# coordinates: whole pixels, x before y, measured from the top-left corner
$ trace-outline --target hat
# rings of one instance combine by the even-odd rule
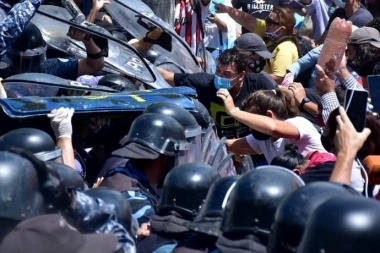
[[[113,155],[124,158],[137,159],[146,159],[153,160],[158,158],[160,154],[157,152],[141,144],[134,142],[130,142],[121,148],[116,150],[112,152],[112,156]]]
[[[269,59],[274,57],[274,55],[268,51],[266,46],[265,43],[261,37],[254,33],[245,33],[237,38],[235,41],[235,47],[239,50],[252,51],[264,58]]]
[[[368,43],[378,48],[380,48],[380,34],[378,30],[374,28],[370,27],[361,27],[352,32],[348,42],[350,44],[363,44]]]
[[[117,244],[117,239],[115,235],[107,234],[82,234],[73,228],[70,227],[63,218],[56,214],[44,215],[25,220],[16,226],[3,240],[0,246],[0,252],[15,253],[22,253],[26,252],[31,253],[69,253],[112,253],[116,250]]]

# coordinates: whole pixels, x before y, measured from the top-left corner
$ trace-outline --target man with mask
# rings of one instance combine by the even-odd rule
[[[216,96],[216,92],[221,88],[228,89],[233,99],[236,106],[240,106],[247,95],[261,89],[275,89],[276,85],[272,79],[266,75],[261,73],[247,73],[247,57],[241,53],[236,49],[228,49],[221,53],[218,59],[217,68],[215,74],[200,73],[186,74],[170,72],[161,68],[158,68],[165,80],[172,86],[188,86],[196,89],[199,100],[209,111],[216,124],[219,136],[224,136],[228,138],[236,138],[245,136],[249,134],[249,129],[235,120],[226,113],[222,100]]]

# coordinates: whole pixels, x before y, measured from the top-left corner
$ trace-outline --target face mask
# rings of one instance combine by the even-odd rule
[[[222,88],[227,89],[227,90],[231,89],[233,85],[231,83],[234,79],[236,77],[229,79],[231,78],[228,78],[220,77],[215,74],[214,77],[214,84],[216,89],[218,90]]]
[[[271,136],[261,132],[254,129],[251,129],[250,132],[256,140],[263,141],[268,140]]]
[[[278,36],[277,32],[280,31],[281,27],[280,27],[273,32],[265,32],[265,37],[269,38],[271,40],[275,40],[277,39],[279,35]]]
[[[266,63],[265,60],[254,60],[256,61],[252,61],[249,65],[249,67],[252,71],[252,72],[256,73],[260,73],[263,69]]]
[[[341,8],[344,8],[346,4],[346,2],[344,2],[341,0],[334,0],[335,5]]]

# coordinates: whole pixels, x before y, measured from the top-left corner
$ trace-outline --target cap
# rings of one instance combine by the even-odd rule
[[[124,158],[135,159],[146,159],[153,160],[158,158],[160,154],[157,152],[149,148],[138,143],[132,142],[130,142],[121,148],[116,150],[112,152],[112,156],[113,155]]]
[[[378,48],[380,48],[380,34],[378,30],[374,28],[370,27],[361,27],[352,32],[348,42],[350,44],[361,44],[368,43]]]
[[[25,252],[32,253],[48,253],[52,252],[59,253],[89,253],[111,253],[115,251],[117,246],[117,240],[116,236],[108,234],[82,234],[73,228],[69,226],[63,218],[56,214],[44,215],[25,220],[16,226],[3,240],[0,246],[0,252],[15,253],[21,253]]]
[[[245,33],[237,38],[235,41],[235,47],[239,50],[252,51],[264,58],[269,59],[274,57],[274,55],[268,51],[265,43],[261,37],[254,33]]]

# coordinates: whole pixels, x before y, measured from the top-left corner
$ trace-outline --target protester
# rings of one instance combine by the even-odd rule
[[[258,90],[265,89],[272,89],[277,88],[270,78],[264,74],[258,73],[246,73],[247,61],[246,57],[236,49],[227,49],[219,56],[217,68],[215,74],[198,73],[188,74],[173,73],[160,68],[159,69],[165,80],[170,84],[174,86],[187,86],[195,88],[197,91],[199,100],[209,110],[211,115],[214,120],[218,130],[218,135],[230,138],[240,137],[248,134],[248,129],[225,113],[223,106],[223,101],[214,95],[219,88],[224,88],[228,89],[234,101],[238,105],[240,106],[246,96]]]

